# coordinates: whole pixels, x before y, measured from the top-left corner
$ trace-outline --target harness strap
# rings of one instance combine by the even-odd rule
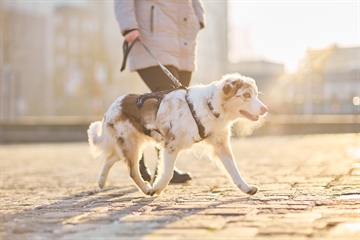
[[[220,114],[217,112],[215,110],[210,100],[208,100],[207,105],[210,110],[215,117],[218,118],[220,117]]]
[[[137,103],[136,104],[138,109],[141,109],[145,101],[149,99],[155,99],[159,102],[158,103],[159,106],[162,100],[167,94],[171,92],[183,88],[173,88],[159,92],[156,92],[146,93],[139,95],[137,99]]]
[[[195,111],[193,104],[189,101],[188,97],[188,93],[186,96],[186,100],[192,115],[194,119],[196,124],[197,124],[199,135],[201,139],[199,141],[195,141],[198,142],[210,136],[212,134],[205,134],[205,128],[201,122]]]

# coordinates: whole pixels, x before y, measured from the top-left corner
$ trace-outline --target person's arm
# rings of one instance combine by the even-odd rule
[[[200,27],[203,28],[205,27],[205,13],[203,4],[201,0],[193,0],[192,3],[193,3],[193,7],[198,18],[199,19]]]
[[[138,30],[138,23],[136,18],[135,9],[135,5],[134,0],[114,0],[114,9],[115,13],[120,29],[122,35],[125,36],[125,40],[129,42],[133,41],[137,36],[141,36]]]

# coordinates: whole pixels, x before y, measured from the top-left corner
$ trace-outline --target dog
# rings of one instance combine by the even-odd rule
[[[103,120],[91,123],[88,132],[89,145],[94,158],[101,158],[106,159],[98,178],[100,188],[104,187],[109,171],[116,161],[124,160],[130,176],[139,189],[146,195],[160,195],[171,179],[176,160],[180,152],[191,147],[196,143],[201,141],[211,146],[213,158],[220,160],[222,164],[236,186],[246,194],[253,195],[259,191],[258,187],[247,184],[240,174],[235,162],[230,143],[231,125],[239,118],[245,118],[251,121],[255,122],[267,114],[268,109],[258,98],[258,89],[254,79],[236,73],[224,75],[220,80],[206,85],[198,85],[187,88],[178,88],[159,93],[143,94],[129,94],[121,96],[114,101],[104,116]],[[159,163],[159,172],[155,182],[151,185],[142,179],[139,172],[139,161],[146,145],[152,142],[162,148],[163,157]]]

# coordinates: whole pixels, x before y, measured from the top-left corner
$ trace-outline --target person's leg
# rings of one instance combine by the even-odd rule
[[[151,67],[144,69],[137,70],[137,71],[142,79],[152,92],[166,90],[172,88],[174,85],[170,79],[163,71],[159,66],[154,66],[156,67]],[[166,67],[173,75],[176,78],[180,81],[183,86],[188,87],[190,83],[192,74],[192,72],[188,71],[179,71],[173,66],[166,66]]]
[[[145,69],[136,70],[144,82],[149,88],[153,92],[157,91],[161,91],[173,88],[174,85],[167,75],[163,71],[158,65],[154,67],[150,67]],[[179,71],[173,66],[165,66],[173,75],[176,78],[186,87],[190,84],[191,72],[187,72]],[[170,182],[173,183],[182,183],[192,179],[189,173],[183,173],[176,168],[173,173],[173,177]],[[144,154],[140,161],[140,171],[143,179],[145,180],[149,178],[149,171],[146,167],[144,160]],[[155,170],[154,181],[157,175],[157,169]]]
[[[154,66],[156,67],[151,67],[143,69],[137,70],[137,71],[144,82],[149,88],[152,92],[159,91],[161,91],[173,88],[174,85],[170,79],[163,71],[159,66]],[[173,74],[175,78],[179,79],[179,73],[177,69],[175,67],[171,66],[166,66],[167,69]]]
[[[139,168],[141,176],[142,177],[144,181],[150,182],[151,180],[151,173],[147,167],[146,166],[144,160],[144,154],[142,154],[142,156],[139,162]]]
[[[183,86],[188,87],[190,83],[192,74],[192,72],[188,71],[179,71],[179,78],[178,78],[181,83]]]

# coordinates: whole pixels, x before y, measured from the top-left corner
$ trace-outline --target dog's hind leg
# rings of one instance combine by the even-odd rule
[[[98,184],[101,189],[105,186],[106,181],[109,171],[111,168],[115,163],[116,162],[120,160],[117,154],[113,154],[113,155],[107,158],[104,164],[98,177]]]
[[[141,177],[139,169],[139,159],[137,158],[128,158],[126,159],[129,173],[130,176],[134,182],[143,193],[147,195],[153,195],[153,193],[151,185],[147,182],[144,181]]]
[[[180,151],[172,149],[170,150],[166,148],[164,150],[164,157],[160,163],[158,176],[157,177],[154,184],[154,192],[159,195],[162,191],[169,183],[173,176],[175,162]]]
[[[126,165],[130,176],[139,189],[145,194],[148,195],[153,195],[153,193],[151,185],[143,180],[140,174],[139,167],[139,161],[141,157],[142,151],[143,150],[139,147],[137,142],[135,141],[128,140],[125,144],[125,142],[121,143],[123,151],[125,158]]]

